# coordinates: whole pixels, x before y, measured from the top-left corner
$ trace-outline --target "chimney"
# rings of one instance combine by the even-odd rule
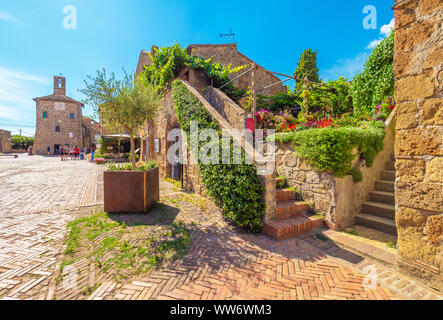
[[[65,77],[58,76],[54,76],[54,94],[57,94],[66,95],[66,81]]]

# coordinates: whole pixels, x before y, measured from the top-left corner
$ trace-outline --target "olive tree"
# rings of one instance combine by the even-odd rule
[[[86,87],[79,91],[87,97],[83,100],[85,104],[91,104],[95,106],[95,110],[101,118],[104,125],[113,127],[117,126],[123,128],[130,136],[132,166],[134,171],[136,167],[135,144],[135,138],[139,131],[143,129],[146,122],[152,122],[162,107],[163,95],[161,94],[160,87],[148,80],[143,73],[135,77],[128,75],[125,70],[123,80],[117,80],[114,73],[107,75],[105,68],[101,71],[97,71],[96,77],[88,76],[88,80],[84,81]]]

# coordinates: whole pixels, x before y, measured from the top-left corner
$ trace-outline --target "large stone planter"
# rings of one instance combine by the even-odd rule
[[[146,213],[151,209],[155,202],[159,200],[159,168],[155,168],[148,171],[141,172],[131,171],[104,171],[104,210],[109,213]]]

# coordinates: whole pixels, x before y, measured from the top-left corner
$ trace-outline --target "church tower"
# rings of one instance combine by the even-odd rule
[[[35,154],[48,155],[48,149],[50,154],[58,154],[61,147],[76,147],[80,148],[83,146],[82,103],[66,96],[66,78],[61,76],[54,76],[54,90],[52,95],[42,97],[34,98],[36,105],[36,131],[33,149]]]

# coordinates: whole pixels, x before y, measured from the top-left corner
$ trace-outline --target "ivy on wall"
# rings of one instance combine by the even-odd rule
[[[239,226],[247,229],[253,232],[259,232],[261,229],[265,206],[262,196],[264,191],[257,174],[255,165],[249,164],[244,164],[244,153],[243,155],[243,164],[204,164],[199,162],[200,175],[209,195],[215,199],[218,206],[222,208],[224,216],[232,221]],[[191,121],[196,121],[199,126],[199,130],[209,128],[217,130],[221,136],[220,129],[213,119],[211,115],[204,107],[198,99],[188,90],[180,80],[175,80],[172,85],[173,91],[173,99],[177,116],[182,130],[186,132],[189,143]],[[206,142],[199,141],[199,146]]]
[[[383,122],[369,122],[364,122],[358,127],[350,127],[310,129],[275,135],[275,140],[282,143],[290,143],[293,147],[296,154],[310,163],[320,170],[332,173],[339,178],[348,175],[353,175],[355,183],[361,180],[358,168],[352,168],[352,163],[355,158],[353,151],[357,147],[360,159],[365,160],[366,166],[371,167],[376,156],[379,152],[383,150],[383,141],[385,137],[385,131]]]
[[[387,97],[394,93],[394,74],[393,70],[394,50],[394,32],[392,32],[390,36],[382,41],[373,51],[366,63],[363,71],[355,76],[350,89],[354,106],[354,113],[357,115],[367,115],[372,116],[376,111],[376,106]]]
[[[178,44],[161,48],[157,48],[154,54],[150,56],[152,64],[145,67],[144,75],[146,76],[147,80],[158,84],[163,87],[167,87],[169,83],[173,80],[184,67],[187,66],[195,70],[203,71],[206,76],[212,81],[214,87],[219,87],[228,84],[221,90],[232,99],[237,102],[245,95],[246,90],[236,88],[232,83],[227,84],[230,80],[230,74],[238,72],[244,68],[244,66],[233,68],[229,66],[226,67],[219,63],[215,63],[212,58],[206,59],[188,54],[187,51]]]

